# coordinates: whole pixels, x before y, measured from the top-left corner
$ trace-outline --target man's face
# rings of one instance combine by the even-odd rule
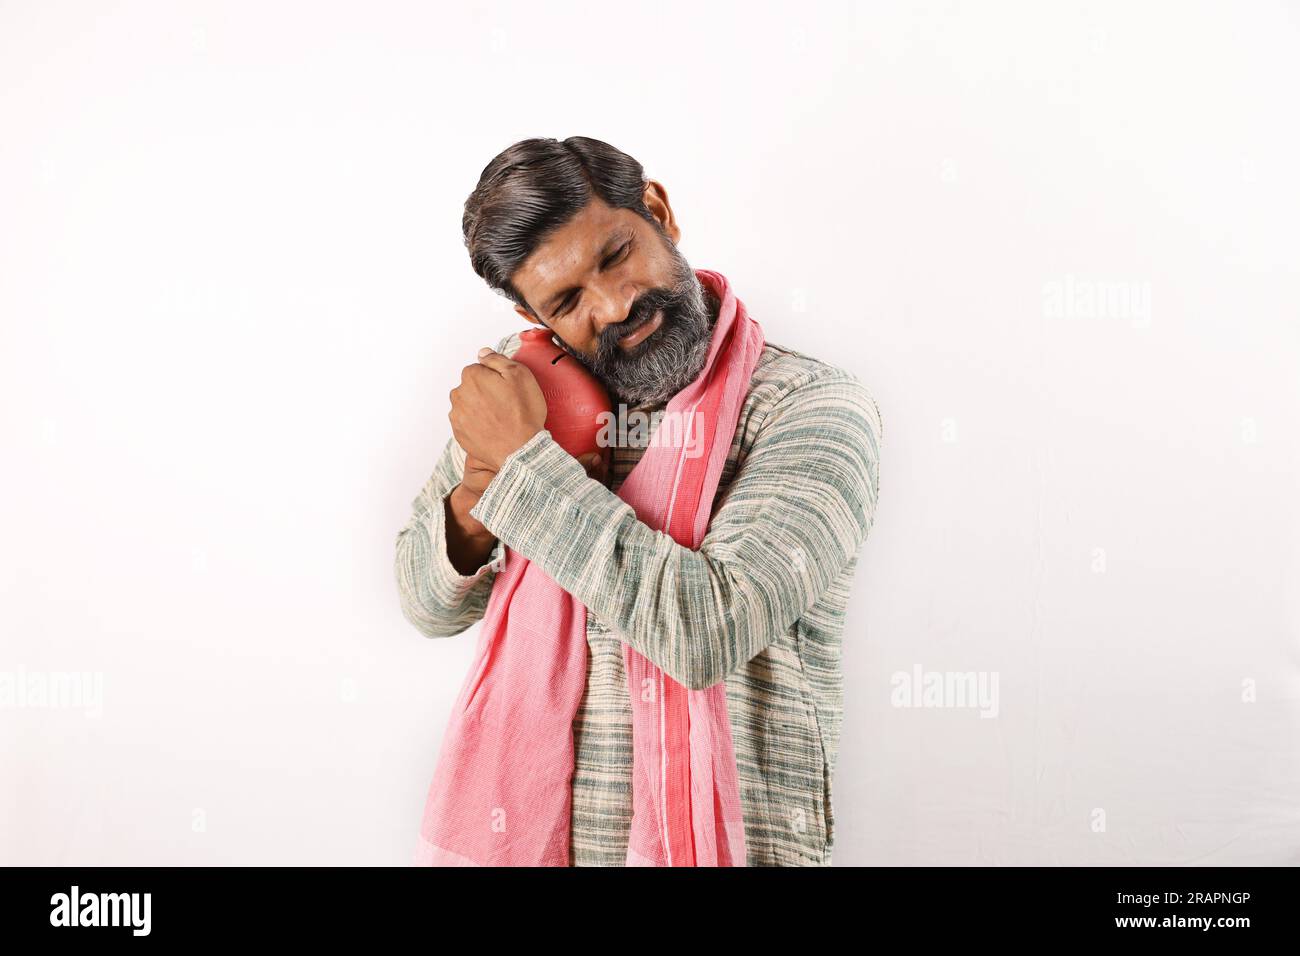
[[[628,209],[614,209],[594,197],[572,220],[554,232],[516,271],[511,281],[538,317],[517,306],[518,313],[535,324],[539,318],[617,399],[633,405],[665,401],[697,376],[708,352],[713,318],[706,304],[703,287],[668,235]],[[652,201],[647,204],[658,220],[666,207]],[[672,234],[678,233],[669,212],[665,215]]]

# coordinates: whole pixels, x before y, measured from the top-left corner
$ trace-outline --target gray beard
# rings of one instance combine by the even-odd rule
[[[618,326],[607,327],[601,334],[594,357],[583,356],[554,335],[555,340],[586,367],[606,388],[614,402],[632,407],[663,404],[698,376],[705,364],[720,303],[714,295],[702,285],[685,259],[673,248],[677,262],[674,286],[662,296],[643,296],[647,305]],[[665,319],[659,328],[629,353],[618,347],[617,339],[650,320],[661,303]]]

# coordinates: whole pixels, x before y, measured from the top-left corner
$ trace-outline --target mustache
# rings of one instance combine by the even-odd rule
[[[689,282],[695,279],[688,269],[672,289],[652,289],[641,295],[628,310],[628,317],[616,325],[611,325],[604,328],[597,340],[595,363],[616,362],[624,355],[619,346],[619,339],[628,336],[655,317],[655,312],[663,311],[663,327],[655,331],[655,336],[661,337],[689,311],[693,301],[693,289]]]
[[[599,338],[599,352],[603,353],[618,348],[618,340],[634,332],[647,322],[651,321],[657,312],[663,311],[666,325],[673,321],[689,294],[689,290],[658,288],[647,291],[637,298],[629,310],[628,317],[622,322],[603,329]]]

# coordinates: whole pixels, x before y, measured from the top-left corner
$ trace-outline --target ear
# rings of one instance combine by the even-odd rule
[[[679,242],[681,233],[676,221],[665,190],[662,184],[654,180],[648,180],[643,193],[643,201],[651,213],[659,222],[665,233],[675,244]]]
[[[515,305],[514,308],[517,313],[518,314],[532,324],[541,324],[539,319],[526,309],[519,305]]]

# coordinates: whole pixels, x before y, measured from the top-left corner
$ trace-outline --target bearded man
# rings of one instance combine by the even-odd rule
[[[638,161],[598,139],[521,140],[489,162],[464,207],[463,235],[475,273],[603,385],[620,417],[645,416],[660,428],[675,396],[707,395],[724,368],[741,368],[745,376],[718,446],[716,488],[700,507],[703,536],[694,547],[642,518],[654,511],[620,498],[620,490],[648,450],[644,432],[584,461],[569,456],[546,428],[547,403],[531,371],[512,360],[522,340],[516,331],[481,351],[450,395],[452,435],[397,540],[396,573],[403,614],[426,637],[456,636],[484,617],[508,558],[537,567],[585,611],[585,680],[557,759],[473,772],[499,773],[491,787],[522,789],[521,807],[544,799],[541,774],[558,761],[564,800],[545,825],[562,828],[543,860],[562,865],[830,865],[834,834],[832,787],[843,713],[841,638],[857,556],[875,517],[882,422],[876,403],[855,374],[764,338],[724,276],[690,266],[677,247],[682,233],[662,184],[646,177]],[[674,837],[665,821],[674,797],[668,775],[636,765],[643,744],[633,720],[647,700],[662,709],[653,686],[681,695],[683,832]],[[472,811],[493,814],[492,860],[504,860],[530,836],[487,804]],[[424,836],[427,863],[483,864],[466,842],[453,852],[452,836]],[[740,798],[735,825],[705,826],[715,782],[721,807],[729,773]],[[710,691],[723,729],[709,743],[698,743]],[[492,748],[529,732],[515,713],[512,725],[491,727]],[[725,365],[745,333],[756,343],[748,365]],[[470,797],[442,798],[443,835]],[[629,682],[631,661],[642,661],[660,684]],[[480,678],[502,648],[482,648]],[[473,815],[456,817],[455,827],[478,827]],[[510,639],[552,641],[550,632]]]

